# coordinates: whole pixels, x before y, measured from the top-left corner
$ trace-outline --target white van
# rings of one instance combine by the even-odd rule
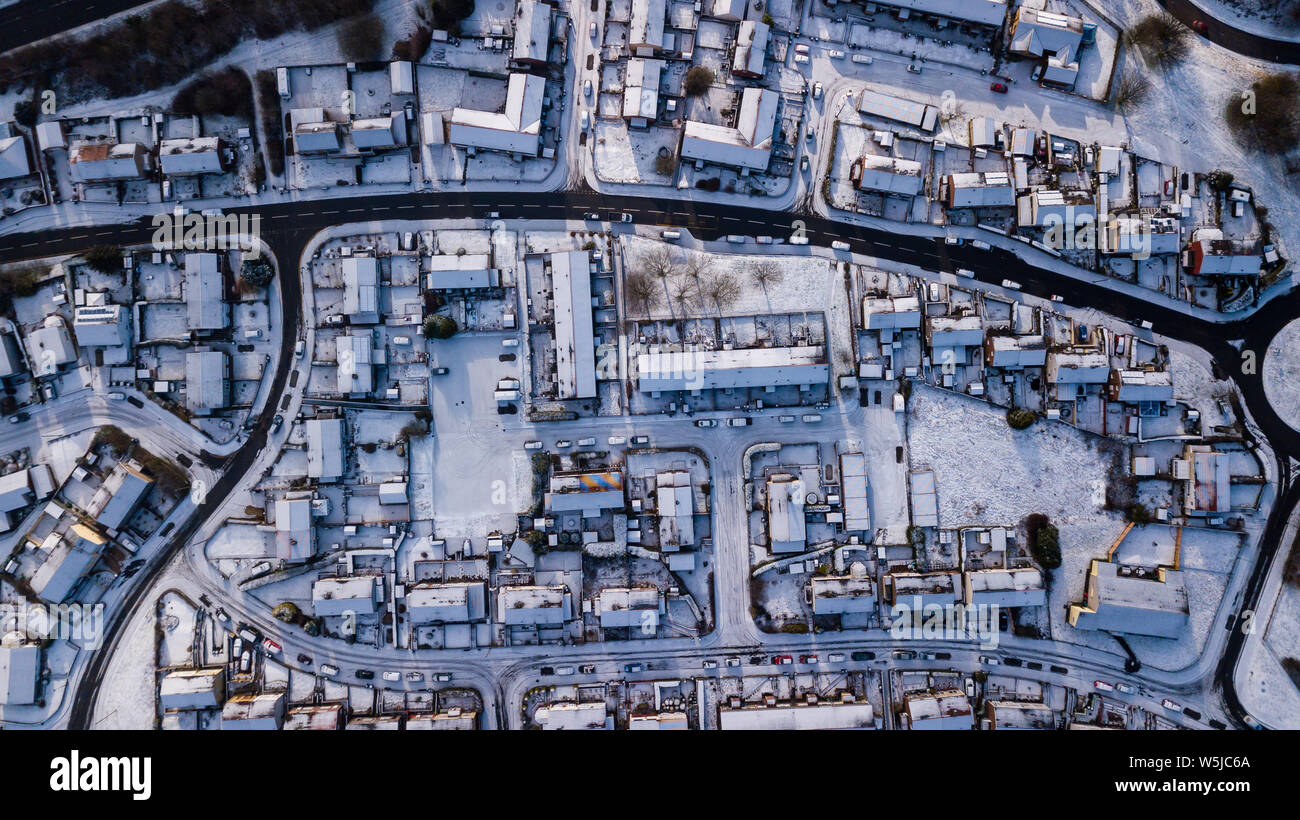
[[[673,241],[678,240],[682,237],[680,231],[674,230],[665,230],[661,232],[661,238]]]
[[[1009,279],[1005,279],[1001,281],[1002,287],[1009,289],[1019,290],[1021,287],[1020,283]]]

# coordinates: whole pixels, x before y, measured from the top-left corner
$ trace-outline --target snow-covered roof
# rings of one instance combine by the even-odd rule
[[[412,62],[401,60],[390,62],[390,92],[395,95],[409,95],[415,93]]]
[[[660,603],[660,594],[657,588],[620,588],[606,587],[598,594],[595,603],[595,608],[602,628],[639,628],[651,633],[657,628]]]
[[[965,693],[955,690],[910,694],[905,695],[905,707],[912,730],[971,730],[974,724],[973,710]]]
[[[1007,172],[969,172],[949,175],[948,207],[953,208],[976,207],[1013,207],[1015,202],[1014,191]]]
[[[228,359],[225,351],[209,350],[187,353],[185,361],[186,387],[185,399],[187,408],[192,412],[203,413],[225,407],[228,402]]]
[[[145,474],[137,463],[129,461],[118,462],[114,469],[106,479],[92,502],[92,506],[99,509],[94,520],[108,530],[120,530],[135,511],[144,497],[154,484],[154,479]],[[97,502],[100,492],[107,496],[102,502]]]
[[[659,88],[662,70],[665,64],[663,60],[652,59],[630,58],[627,63],[627,68],[624,84],[624,92],[622,114],[625,118],[644,118],[650,120],[657,118]]]
[[[294,497],[283,497],[275,500],[276,557],[281,560],[295,562],[309,559],[315,553],[315,534],[312,522],[312,499],[305,494]]]
[[[922,185],[921,164],[915,161],[887,156],[867,155],[862,158],[862,174],[858,184],[860,189],[910,196],[919,195]]]
[[[342,270],[344,281],[343,308],[342,312],[348,316],[351,324],[374,324],[378,322],[378,260],[372,256],[351,256],[343,260]]]
[[[470,289],[492,287],[500,284],[499,270],[492,268],[490,254],[436,254],[429,257],[430,272],[426,279],[426,289],[434,290]]]
[[[320,120],[301,122],[295,126],[293,132],[293,138],[296,149],[300,154],[338,151],[342,145],[339,134],[338,123]],[[316,112],[323,116],[323,111],[319,109],[311,109]]]
[[[515,18],[515,26],[512,55],[514,60],[540,64],[546,62],[551,25],[552,6],[537,0],[519,0]]]
[[[555,353],[559,399],[590,398],[596,395],[594,323],[591,309],[592,298],[589,254],[585,250],[551,254],[553,292]]]
[[[665,23],[667,11],[667,0],[632,0],[628,37],[628,45],[632,50],[648,47],[659,49],[663,47]]]
[[[712,0],[709,14],[714,17],[735,22],[744,19],[748,0]]]
[[[938,109],[930,105],[885,94],[869,89],[863,89],[858,98],[857,108],[860,113],[901,122],[926,131],[932,131],[937,123]]]
[[[483,582],[463,582],[458,583],[422,585],[408,588],[405,600],[408,618],[414,624],[447,623],[463,623],[486,618],[486,588]]]
[[[881,0],[876,5],[885,5],[921,14],[931,14],[957,20],[961,20],[986,26],[1000,26],[1006,17],[1007,3],[1003,0]]]
[[[822,346],[786,347],[640,353],[637,357],[638,389],[643,392],[823,384],[829,380],[829,373]]]
[[[986,148],[996,147],[1000,129],[997,122],[991,117],[975,117],[970,120],[968,129],[971,147]]]
[[[732,73],[743,76],[758,77],[763,76],[767,45],[771,28],[763,22],[750,20],[746,20],[740,23],[733,58]]]
[[[790,474],[781,473],[769,476],[767,483],[767,503],[769,546],[774,553],[802,552],[806,543],[805,497],[807,490],[803,483]]]
[[[452,111],[450,126],[450,141],[454,144],[535,156],[538,152],[545,87],[545,78],[536,75],[515,73],[510,75],[507,88],[507,97],[503,113],[497,113],[458,107]]]
[[[335,480],[342,476],[344,471],[343,445],[344,431],[344,422],[340,417],[331,419],[309,419],[306,423],[308,477],[327,481]]]
[[[379,580],[377,576],[357,576],[355,577],[338,577],[317,579],[312,585],[312,599],[314,613],[318,616],[335,616],[347,613],[372,614],[377,611],[379,600],[378,584]]]
[[[1101,560],[1093,560],[1088,574],[1085,603],[1070,606],[1068,617],[1069,623],[1078,629],[1090,629],[1167,638],[1178,638],[1185,632],[1189,619],[1188,597],[1182,571],[1168,569],[1140,570]]]
[[[220,706],[224,691],[224,667],[212,667],[210,668],[178,669],[167,674],[162,680],[159,690],[159,700],[164,711],[210,709]]]
[[[116,347],[128,344],[131,338],[131,329],[130,311],[126,306],[114,304],[76,306],[74,313],[74,326],[79,344],[84,347]]]
[[[56,373],[59,366],[77,361],[77,353],[67,329],[62,321],[50,316],[44,325],[30,332],[26,343],[28,358],[32,365],[34,375],[41,376]]]
[[[1003,368],[1017,368],[1043,366],[1046,360],[1046,343],[1044,337],[1040,335],[1012,336],[990,336],[986,348],[986,362],[989,366]]]
[[[32,577],[31,586],[38,596],[48,602],[57,603],[64,601],[80,579],[96,562],[107,540],[102,534],[86,525],[77,523],[65,535],[59,539],[45,561]]]
[[[36,124],[36,134],[38,146],[42,151],[66,147],[67,143],[63,131],[61,121],[57,120],[51,120]]]
[[[499,588],[497,595],[497,622],[507,625],[560,625],[569,619],[569,594],[566,586],[513,586]]]
[[[1023,7],[1018,10],[1011,28],[1009,50],[1015,53],[1039,57],[1046,55],[1055,55],[1058,59],[1076,54],[1082,40],[1082,20],[1061,14]]]
[[[762,171],[768,168],[780,95],[770,90],[750,87],[743,90],[736,126],[730,127],[688,120],[685,125],[680,156],[721,165],[742,167]]]
[[[842,453],[839,458],[841,474],[842,506],[844,518],[843,527],[846,531],[867,531],[870,527],[870,521],[868,497],[868,485],[866,459],[862,453]]]
[[[921,316],[919,299],[915,297],[863,297],[863,318],[864,328],[870,330],[893,329],[916,329],[920,327]]]
[[[720,709],[720,729],[725,730],[796,730],[875,729],[875,717],[871,703],[864,701],[848,701],[850,702],[786,703],[770,706],[756,704],[733,708],[724,705]]]
[[[187,309],[187,326],[190,331],[202,331],[221,330],[229,325],[229,310],[223,299],[224,285],[219,266],[220,256],[215,253],[188,253],[185,257],[184,292]]]
[[[374,388],[373,359],[373,342],[369,333],[343,335],[336,337],[337,391],[345,395],[365,395],[371,393]]]
[[[22,135],[16,135],[0,140],[0,180],[28,176],[31,172],[25,139]]]
[[[405,112],[399,109],[386,117],[369,118],[352,120],[350,126],[353,142],[357,148],[370,149],[392,148],[405,143]]]
[[[216,136],[163,140],[158,148],[162,172],[170,176],[179,176],[221,172],[220,141]]]
[[[0,476],[0,512],[11,512],[26,507],[35,501],[29,470],[24,469]]]
[[[112,144],[104,142],[92,143],[81,141],[73,144],[69,153],[70,172],[74,182],[92,182],[139,178],[144,174],[146,152],[143,146],[135,143]]]
[[[1109,360],[1104,352],[1092,350],[1080,351],[1053,351],[1048,354],[1046,376],[1049,383],[1058,384],[1098,384],[1105,383],[1109,376]]]
[[[682,470],[658,473],[656,480],[656,509],[659,519],[659,542],[662,551],[678,550],[682,546],[693,544],[695,540],[694,519],[694,506],[689,472]]]
[[[40,674],[40,645],[32,643],[15,646],[0,646],[0,705],[28,705],[34,703]]]
[[[815,576],[811,581],[814,615],[829,615],[849,613],[866,613],[873,612],[877,606],[874,581],[864,573],[859,575],[831,576]]]
[[[1002,607],[1042,606],[1047,602],[1041,572],[1032,568],[1016,569],[996,569],[970,570],[965,573],[965,604],[970,605],[994,605]]]

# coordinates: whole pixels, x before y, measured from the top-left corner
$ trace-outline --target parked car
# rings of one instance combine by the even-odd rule
[[[305,340],[299,339],[295,346],[295,358],[301,358],[305,353],[305,346],[306,348]]]
[[[338,675],[339,671],[339,668],[330,664],[324,664],[319,668],[321,676],[332,677]]]
[[[444,366],[440,366],[432,369],[431,371],[432,375],[445,375],[449,373],[449,368]]]
[[[695,422],[695,426],[701,428],[711,428],[717,426],[717,419],[697,419]]]
[[[800,657],[800,663],[807,664],[819,664],[820,662],[818,656],[814,654],[805,654]]]
[[[401,679],[401,675],[398,671],[389,671],[382,672],[382,676],[385,681],[394,682],[399,682]]]
[[[876,653],[869,651],[856,651],[851,653],[851,660],[856,661],[870,661],[876,659]]]
[[[828,656],[828,663],[839,663],[844,661],[845,657],[843,653],[830,653]]]
[[[990,86],[990,90],[999,93],[1007,93],[1008,89],[1007,84],[1000,82],[993,82]]]
[[[438,682],[450,682],[452,679],[452,673],[443,672],[435,674],[435,680]]]
[[[648,445],[650,441],[648,436],[641,435],[637,436],[633,436],[630,443],[634,446],[644,446]]]
[[[712,659],[707,659],[703,661],[702,668],[707,669],[716,669],[718,665],[717,661]]]
[[[19,412],[9,417],[9,423],[14,424],[27,421],[30,419],[30,415],[25,412]]]
[[[374,671],[367,669],[357,669],[355,674],[358,679],[365,680],[372,680],[374,677]]]
[[[752,424],[752,419],[748,417],[734,417],[726,419],[726,425],[729,427],[744,427]]]
[[[300,653],[297,657],[297,661],[301,664],[311,666],[314,660],[309,656],[305,654]]]
[[[592,92],[593,88],[591,80],[586,80],[584,84],[584,95],[589,98],[592,96]]]
[[[580,674],[588,675],[590,674],[594,674],[596,670],[595,664],[587,664],[581,666],[579,670]]]
[[[262,643],[262,647],[267,654],[274,656],[279,656],[282,652],[282,648],[280,645],[269,638],[265,638]]]
[[[594,42],[597,38],[598,31],[596,21],[589,22],[589,35]]]
[[[922,73],[922,69],[918,65],[914,64],[910,64],[907,66],[907,70],[909,73],[918,74]]]
[[[1120,692],[1126,694],[1131,694],[1134,692],[1134,688],[1129,684],[1121,682],[1116,684],[1116,689]]]
[[[568,448],[572,446],[572,440],[562,439],[555,442],[555,448],[560,449]]]
[[[1194,20],[1191,26],[1194,31],[1204,36],[1208,36],[1209,27],[1207,23],[1201,20]]]
[[[777,655],[772,658],[772,664],[777,665],[791,665],[794,661],[792,656],[788,655]]]
[[[1049,668],[1052,673],[1065,675],[1068,674],[1068,668],[1062,666],[1056,665],[1051,665]]]
[[[980,656],[979,660],[982,664],[991,666],[995,666],[999,665],[1000,661],[996,657],[990,656]]]
[[[1013,667],[1021,667],[1023,664],[1023,660],[1016,658],[1009,657],[1004,659],[1004,664]]]
[[[835,240],[831,242],[831,248],[837,251],[848,251],[852,249],[849,243],[841,240]]]
[[[633,674],[642,672],[644,668],[642,664],[638,663],[629,663],[624,666],[624,673]]]
[[[276,432],[282,427],[284,420],[282,414],[276,414],[273,418],[270,427],[270,432]]]
[[[732,656],[734,657],[728,657],[724,660],[727,667],[739,667],[741,664],[741,658]]]

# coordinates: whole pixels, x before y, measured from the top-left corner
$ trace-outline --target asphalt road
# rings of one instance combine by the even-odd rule
[[[334,224],[385,219],[420,220],[474,218],[581,220],[590,210],[607,219],[612,212],[632,212],[636,222],[687,228],[699,239],[714,240],[731,235],[788,237],[796,220],[801,222],[811,245],[825,247],[836,239],[850,243],[853,252],[941,271],[968,268],[980,282],[996,285],[1009,278],[1021,283],[1023,292],[1044,298],[1058,294],[1068,305],[1092,307],[1136,324],[1150,320],[1158,333],[1203,347],[1239,386],[1248,409],[1283,461],[1289,455],[1300,457],[1300,434],[1285,424],[1267,401],[1259,374],[1241,373],[1242,350],[1253,350],[1261,362],[1272,336],[1300,312],[1300,295],[1295,290],[1273,300],[1246,320],[1219,323],[1198,319],[1097,284],[1041,269],[1003,249],[981,250],[970,245],[948,246],[940,239],[897,234],[885,230],[841,224],[825,218],[679,199],[597,195],[593,193],[511,193],[506,203],[500,194],[472,192],[437,193],[292,202],[233,210],[261,214],[263,235],[284,271],[295,275],[281,275],[283,328],[281,355],[269,402],[248,440],[226,464],[222,478],[210,491],[207,500],[153,560],[107,628],[110,646],[94,655],[76,693],[71,726],[88,727],[95,688],[112,653],[112,643],[161,570],[234,487],[265,444],[269,422],[276,411],[293,362],[292,349],[300,322],[301,296],[296,272],[302,250],[311,235]],[[0,237],[0,262],[81,251],[94,244],[147,244],[153,228],[144,220],[130,225],[73,228]],[[1248,587],[1256,597],[1278,547],[1280,530],[1271,526]],[[1242,644],[1234,638],[1223,661],[1230,670]],[[1219,674],[1226,693],[1231,693],[1231,675]]]
[[[1172,15],[1190,27],[1194,21],[1201,21],[1207,24],[1207,33],[1199,34],[1217,45],[1248,57],[1291,65],[1300,65],[1300,43],[1273,39],[1242,30],[1215,18],[1189,0],[1160,0],[1161,5]],[[1300,24],[1296,25],[1296,33],[1300,35]]]
[[[24,0],[0,10],[0,52],[12,50],[144,4],[147,0],[51,0],[44,2],[36,0]]]

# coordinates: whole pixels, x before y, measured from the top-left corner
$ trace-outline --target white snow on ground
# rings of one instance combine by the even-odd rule
[[[1253,714],[1273,728],[1300,729],[1300,688],[1294,684],[1281,664],[1283,658],[1300,659],[1300,631],[1294,627],[1300,620],[1300,589],[1284,584],[1273,609],[1267,620],[1267,631],[1252,656],[1252,661],[1244,682],[1248,691],[1242,692],[1244,702],[1248,704]]]
[[[1300,431],[1300,318],[1286,326],[1272,341],[1266,353],[1262,370],[1265,392],[1274,409],[1285,422]]]
[[[1083,600],[1087,570],[1092,559],[1102,558],[1127,525],[1121,513],[1104,510],[1104,493],[1117,458],[1126,463],[1129,447],[1079,430],[1068,425],[1041,420],[1026,431],[1013,431],[1006,423],[1004,410],[964,396],[917,383],[909,403],[909,439],[912,470],[929,469],[935,472],[940,524],[945,528],[973,525],[1015,525],[1030,513],[1044,513],[1059,530],[1063,566],[1049,574],[1049,611],[1052,638],[1114,652],[1119,647],[1108,634],[1073,629],[1065,620],[1069,605]],[[1185,572],[1192,618],[1186,636],[1176,641],[1129,636],[1129,642],[1142,661],[1163,669],[1179,669],[1197,660],[1221,600],[1235,547],[1226,543],[1213,558],[1198,553]]]
[[[1208,16],[1236,28],[1273,39],[1300,41],[1300,0],[1193,0],[1194,4],[1206,12]]]

